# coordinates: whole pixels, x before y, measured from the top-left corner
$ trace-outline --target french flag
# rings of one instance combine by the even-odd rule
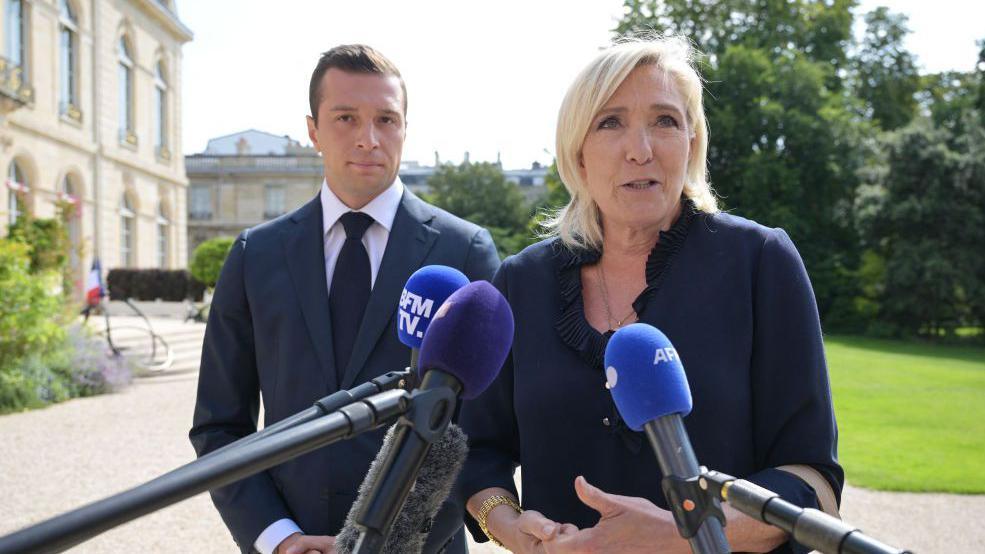
[[[99,304],[100,300],[105,294],[102,284],[101,275],[101,266],[98,258],[93,260],[92,266],[86,280],[86,301],[89,306],[95,306]]]

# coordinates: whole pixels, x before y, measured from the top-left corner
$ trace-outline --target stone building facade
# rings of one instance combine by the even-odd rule
[[[243,230],[298,208],[314,197],[322,183],[324,174],[322,161],[313,147],[303,145],[291,138],[251,129],[210,140],[204,153],[186,156],[185,165],[189,179],[188,200],[188,258],[204,240],[221,236],[235,237]],[[506,179],[517,184],[530,200],[543,193],[547,168],[535,163],[530,169],[503,170]],[[420,194],[428,191],[427,181],[441,163],[436,154],[435,166],[422,165],[415,161],[402,161],[398,172],[402,181],[411,191]]]
[[[179,268],[186,267],[186,179],[181,142],[181,46],[192,39],[192,33],[177,17],[173,0],[0,0],[0,168],[6,176],[0,200],[0,234],[5,234],[8,225],[29,212],[38,217],[54,217],[59,202],[74,203],[76,216],[69,220],[70,237],[78,253],[71,261],[80,285],[93,257],[98,256],[105,270],[116,267]]]

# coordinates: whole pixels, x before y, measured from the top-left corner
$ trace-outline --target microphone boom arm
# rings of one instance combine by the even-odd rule
[[[373,395],[320,418],[267,437],[248,446],[234,448],[216,455],[201,458],[141,485],[57,516],[0,538],[0,554],[51,552],[61,552],[112,528],[205,491],[224,486],[322,447],[390,423],[406,412],[414,404],[411,394],[403,390],[394,390]]]
[[[779,528],[791,534],[793,539],[803,545],[826,554],[913,554],[909,551],[892,547],[866,535],[859,529],[821,511],[809,508],[805,509],[783,500],[775,493],[748,481],[715,471],[702,468],[702,473],[696,479],[699,487],[715,497],[727,502],[739,511],[759,521]]]
[[[344,407],[376,394],[390,390],[399,389],[410,390],[416,386],[417,377],[414,371],[409,368],[399,371],[389,372],[349,390],[340,390],[316,401],[313,406],[302,412],[297,413],[203,456],[199,459],[208,458],[230,450],[237,449],[262,439],[287,430],[337,411]]]

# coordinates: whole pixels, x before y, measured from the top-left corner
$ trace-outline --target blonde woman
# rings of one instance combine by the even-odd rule
[[[506,260],[493,281],[513,305],[516,327],[512,354],[498,379],[486,393],[463,407],[461,423],[470,437],[470,454],[460,482],[470,517],[467,522],[477,541],[491,539],[516,552],[566,551],[689,552],[687,543],[678,535],[661,490],[659,469],[643,434],[631,431],[621,420],[604,385],[603,354],[609,337],[617,328],[639,320],[659,327],[674,343],[685,365],[695,407],[684,421],[700,464],[754,481],[796,504],[835,512],[844,477],[836,458],[836,429],[815,299],[801,257],[784,231],[719,212],[706,175],[707,128],[702,103],[702,87],[687,40],[673,37],[620,43],[605,50],[578,75],[561,105],[557,127],[558,168],[572,199],[552,222],[553,236]],[[728,540],[735,551],[806,552],[779,531],[726,508]],[[522,510],[512,475],[522,465]]]

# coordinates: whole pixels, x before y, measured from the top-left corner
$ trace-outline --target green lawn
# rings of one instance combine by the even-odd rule
[[[985,493],[985,348],[941,346],[852,337],[832,336],[825,340],[839,430],[839,454],[848,481],[855,485],[884,490]]]

